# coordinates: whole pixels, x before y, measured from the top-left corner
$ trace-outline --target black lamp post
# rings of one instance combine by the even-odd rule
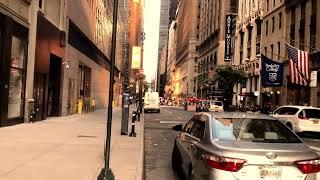
[[[112,115],[113,89],[114,81],[115,57],[116,43],[117,25],[118,5],[118,0],[114,0],[113,15],[113,20],[112,39],[111,60],[111,67],[109,89],[108,113],[107,119],[106,136],[105,140],[106,139],[104,151],[104,167],[101,171],[97,179],[100,180],[114,180],[115,178],[110,168],[110,151],[111,131],[112,119]]]

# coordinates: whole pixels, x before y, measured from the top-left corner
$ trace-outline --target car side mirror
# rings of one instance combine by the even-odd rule
[[[180,124],[173,126],[173,128],[172,129],[176,131],[182,131],[182,124]]]

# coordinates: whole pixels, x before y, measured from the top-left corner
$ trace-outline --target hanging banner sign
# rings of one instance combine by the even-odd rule
[[[226,18],[226,24],[225,41],[225,61],[231,61],[231,56],[232,52],[231,50],[232,46],[231,48],[232,42],[232,15],[227,15]]]
[[[139,46],[133,46],[132,49],[132,69],[140,69],[141,57],[141,47]]]
[[[279,63],[270,59],[265,56],[261,54],[262,70],[262,83],[264,87],[271,87],[278,86],[282,86],[283,80],[283,70],[284,68],[283,63]]]

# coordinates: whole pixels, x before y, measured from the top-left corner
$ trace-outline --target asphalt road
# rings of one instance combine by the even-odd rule
[[[145,180],[179,180],[174,174],[171,168],[171,155],[173,147],[174,139],[177,133],[176,131],[172,130],[172,127],[177,124],[186,123],[193,116],[194,112],[187,112],[179,109],[171,108],[161,107],[161,113],[145,113],[145,162]]]
[[[171,167],[171,156],[174,140],[177,133],[171,128],[177,124],[185,124],[196,112],[187,112],[183,110],[174,108],[161,107],[161,113],[145,113],[145,154],[145,180],[179,180],[174,174]],[[313,134],[298,134],[302,139],[309,147],[314,149],[320,152],[320,133],[315,133]]]

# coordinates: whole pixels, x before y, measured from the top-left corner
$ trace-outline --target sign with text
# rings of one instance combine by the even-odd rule
[[[141,57],[141,47],[139,46],[133,46],[132,49],[132,69],[140,69]]]
[[[317,71],[312,71],[311,74],[311,79],[310,77],[311,82],[310,83],[310,87],[317,87]]]
[[[226,18],[226,24],[225,41],[225,61],[231,61],[231,57],[232,51],[231,53],[232,39],[232,19],[233,19],[232,15],[227,15]]]
[[[283,80],[283,70],[284,68],[283,63],[280,63],[272,60],[261,54],[262,70],[262,83],[264,87],[282,86]]]

